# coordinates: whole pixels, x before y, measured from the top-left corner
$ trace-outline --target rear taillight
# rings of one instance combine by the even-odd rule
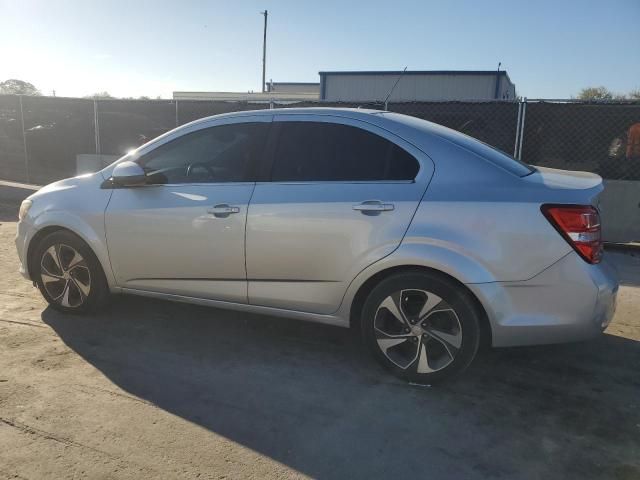
[[[601,229],[599,213],[595,207],[588,205],[554,205],[546,204],[541,207],[541,211],[550,222],[585,261],[592,264],[599,263],[602,257],[603,247],[601,236]]]

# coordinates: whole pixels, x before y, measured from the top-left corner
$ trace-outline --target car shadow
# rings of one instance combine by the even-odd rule
[[[640,286],[640,249],[636,246],[618,246],[606,248],[605,257],[607,262],[614,267],[620,284],[628,286]]]
[[[391,377],[371,360],[352,332],[348,329],[133,297],[119,297],[107,312],[91,317],[65,316],[48,307],[42,314],[43,321],[52,327],[66,344],[125,391],[314,478],[424,478],[427,471],[431,478],[520,478],[554,477],[599,478],[614,474],[623,462],[633,463],[638,457],[638,399],[640,395],[640,342],[609,335],[588,343],[530,348],[497,349],[483,352],[463,375],[453,381],[433,387],[411,385]]]

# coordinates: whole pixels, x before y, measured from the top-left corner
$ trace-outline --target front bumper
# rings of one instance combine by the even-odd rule
[[[608,326],[615,312],[618,283],[614,270],[606,261],[596,265],[589,265],[574,252],[572,252],[530,280],[518,282],[497,282],[468,285],[485,307],[492,328],[492,345],[498,347],[558,343],[585,340],[598,335]]]
[[[28,265],[27,254],[29,243],[36,231],[35,227],[25,219],[17,223],[17,230],[15,239],[15,243],[20,264],[19,269],[20,274],[27,280],[31,280],[27,265]]]

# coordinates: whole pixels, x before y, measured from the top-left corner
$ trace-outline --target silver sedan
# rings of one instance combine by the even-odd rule
[[[583,340],[601,333],[613,316],[618,283],[603,260],[598,198],[604,187],[598,175],[530,167],[470,137],[420,119],[387,112],[356,109],[311,108],[242,112],[209,117],[183,126],[154,139],[98,173],[60,181],[44,187],[21,204],[16,242],[23,275],[34,282],[52,307],[67,313],[87,313],[103,306],[111,294],[126,293],[358,328],[375,358],[396,375],[415,382],[432,383],[467,368],[482,343],[499,347]]]

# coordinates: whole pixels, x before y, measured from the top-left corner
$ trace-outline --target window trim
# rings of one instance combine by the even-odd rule
[[[218,181],[206,182],[159,183],[150,183],[138,186],[135,188],[146,187],[177,187],[182,186],[243,185],[254,185],[259,179],[261,165],[264,163],[265,149],[270,139],[273,121],[258,121],[254,118],[247,121],[229,122],[207,125],[202,128],[189,131],[177,136],[138,156],[131,160],[142,167],[141,163],[144,159],[160,150],[184,139],[189,136],[198,134],[215,128],[231,126],[240,126],[252,124],[261,126],[264,125],[265,131],[262,148],[258,148],[258,155],[248,163],[243,174],[243,180],[227,182],[222,182]]]
[[[408,184],[417,183],[419,177],[425,173],[424,161],[404,146],[400,144],[398,140],[409,145],[423,155],[427,156],[424,152],[395,134],[373,124],[348,117],[330,115],[283,113],[273,117],[269,138],[263,159],[264,166],[261,170],[257,184],[270,183],[281,185],[345,184]],[[325,123],[362,129],[369,133],[380,137],[407,152],[418,164],[418,170],[413,179],[409,180],[281,180],[273,181],[273,171],[275,164],[277,148],[283,128],[283,124],[288,122]]]
[[[316,180],[280,181],[259,181],[254,183],[259,184],[263,184],[292,185],[303,185],[326,184],[357,184],[361,185],[374,184],[413,184],[417,182],[415,180],[365,180],[361,181],[349,180]]]

